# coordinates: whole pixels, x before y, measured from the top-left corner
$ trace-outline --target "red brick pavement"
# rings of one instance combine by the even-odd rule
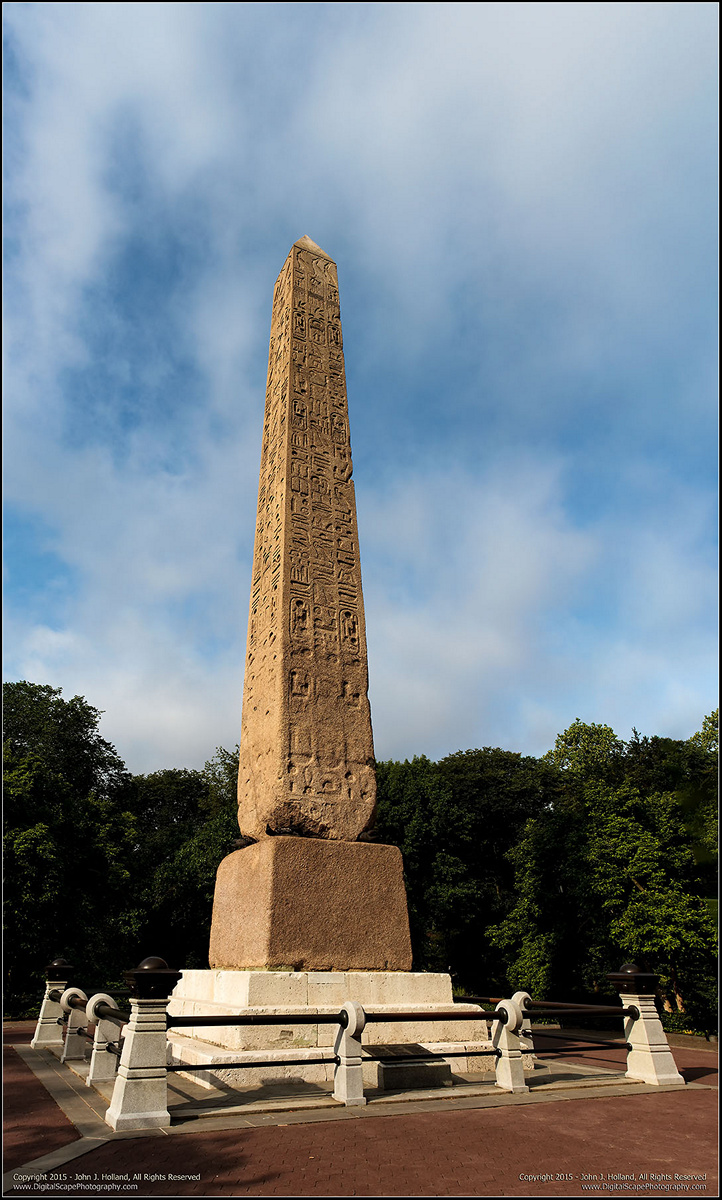
[[[80,1135],[58,1107],[47,1091],[8,1043],[25,1044],[30,1042],[35,1023],[25,1023],[21,1025],[5,1026],[3,1030],[3,1062],[4,1130],[3,1159],[5,1172],[79,1139]]]
[[[716,1134],[717,1092],[709,1090],[680,1091],[601,1098],[590,1097],[500,1108],[434,1112],[419,1110],[408,1114],[171,1135],[160,1137],[114,1140],[59,1169],[67,1176],[68,1189],[44,1195],[187,1196],[575,1196],[589,1194],[581,1189],[581,1174],[708,1173],[699,1195],[717,1195]],[[81,1183],[103,1182],[103,1174],[156,1175],[167,1178],[129,1180],[138,1190],[81,1191]],[[602,1195],[670,1195],[670,1191],[654,1184],[643,1191],[629,1189],[623,1181],[602,1180]],[[697,1069],[687,1060],[714,1062],[714,1056],[701,1051],[674,1050],[683,1071]],[[174,1181],[167,1176],[200,1174],[200,1180]],[[527,1176],[552,1176],[549,1180],[523,1179]],[[32,1194],[15,1189],[11,1195]]]
[[[535,1050],[538,1057],[551,1063],[558,1061],[575,1062],[592,1068],[619,1069],[622,1073],[626,1068],[626,1051],[622,1048],[585,1045],[580,1037],[568,1036],[557,1031],[551,1036],[535,1031]],[[699,1048],[688,1045],[672,1047],[679,1071],[687,1083],[695,1082],[717,1087],[718,1083],[718,1055],[714,1043],[703,1043]],[[596,1033],[590,1036],[599,1037],[604,1035]]]

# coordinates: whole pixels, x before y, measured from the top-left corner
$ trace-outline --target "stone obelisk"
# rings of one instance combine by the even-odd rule
[[[410,970],[411,954],[401,855],[397,848],[356,840],[373,825],[376,791],[364,616],[336,264],[307,236],[293,244],[274,291],[244,688],[238,788],[238,816],[241,833],[254,842],[221,862],[216,885],[210,953],[211,967],[230,969],[363,970]]]

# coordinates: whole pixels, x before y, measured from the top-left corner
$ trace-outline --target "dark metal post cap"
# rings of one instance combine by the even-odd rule
[[[68,961],[61,957],[54,960],[46,966],[45,971],[46,977],[50,979],[59,978],[66,979],[73,968],[71,964],[67,962]]]
[[[142,999],[167,999],[182,976],[182,971],[169,969],[166,962],[162,958],[150,956],[143,960],[135,970],[125,972],[124,976],[130,987],[131,998]]]
[[[621,994],[654,994],[659,978],[658,974],[645,972],[634,963],[623,963],[618,972],[607,974],[607,978],[617,989]]]

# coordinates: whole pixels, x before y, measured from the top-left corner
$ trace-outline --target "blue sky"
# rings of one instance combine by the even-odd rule
[[[484,745],[542,754],[576,717],[630,730],[687,738],[717,703],[716,598],[716,4],[261,4],[8,4],[4,7],[6,116],[5,677],[53,684],[104,709],[102,728],[133,771],[196,765],[238,737],[272,285],[293,241],[306,233],[338,262],[369,647],[370,694],[377,757],[431,756]]]

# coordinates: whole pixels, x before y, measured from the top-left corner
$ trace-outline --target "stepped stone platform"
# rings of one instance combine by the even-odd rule
[[[494,1077],[494,1058],[492,1048],[489,1025],[479,1005],[454,1004],[450,976],[439,973],[349,971],[343,972],[185,970],[172,995],[168,1010],[174,1016],[288,1013],[335,1014],[346,1000],[356,1001],[373,1012],[446,1013],[451,1009],[468,1014],[468,1020],[376,1021],[367,1024],[363,1034],[363,1070],[367,1087],[423,1087],[453,1083],[453,1077],[470,1071]],[[294,1024],[290,1018],[287,1025],[192,1026],[169,1031],[170,1063],[209,1067],[207,1071],[192,1071],[192,1078],[208,1088],[224,1084],[234,1087],[253,1086],[272,1079],[302,1080],[310,1084],[332,1081],[337,1027],[331,1024]],[[267,1066],[257,1068],[226,1065],[259,1059],[259,1052]],[[532,1049],[524,1058],[525,1070],[533,1071]],[[301,1063],[292,1060],[321,1058],[326,1061]],[[392,1063],[380,1063],[380,1055],[394,1059]],[[430,1061],[409,1063],[403,1060],[425,1058]],[[443,1062],[430,1055],[449,1055]]]

